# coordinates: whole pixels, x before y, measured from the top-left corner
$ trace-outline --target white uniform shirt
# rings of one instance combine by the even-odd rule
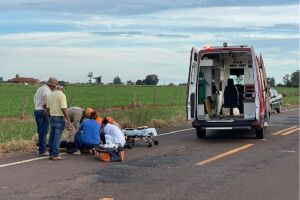
[[[34,96],[34,100],[35,110],[44,110],[43,105],[47,104],[47,98],[52,92],[50,88],[46,85],[46,84],[38,88]]]
[[[105,135],[109,135],[113,140],[114,143],[118,143],[121,144],[122,147],[124,147],[126,140],[125,142],[125,137],[123,132],[115,125],[111,124],[107,123],[109,124],[106,124],[103,130],[105,134]]]

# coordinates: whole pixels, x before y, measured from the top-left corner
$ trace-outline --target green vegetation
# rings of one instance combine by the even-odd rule
[[[299,88],[297,87],[298,88],[280,87],[276,87],[278,88],[274,88],[279,92],[277,93],[282,94],[283,98],[283,104],[286,106],[295,105],[299,104],[300,101],[299,96]]]
[[[175,126],[185,123],[185,111],[186,87],[150,86],[108,86],[92,84],[90,85],[68,85],[66,91],[68,106],[91,107],[99,111],[100,116],[111,116],[123,126],[131,126],[154,125],[157,127],[164,127],[169,124]],[[33,97],[38,86],[7,84],[0,84],[0,138],[0,152],[5,150],[1,149],[1,145],[14,141],[14,145],[18,144],[20,150],[23,143],[18,141],[29,140],[35,135],[36,131],[35,122],[33,116],[34,105],[33,104]]]
[[[186,86],[116,86],[112,85],[108,86],[92,84],[90,85],[83,84],[81,85],[67,85],[66,94],[69,106],[90,107],[94,108],[99,111],[100,116],[112,116],[118,123],[124,127],[133,127],[147,125],[156,127],[177,126],[185,123],[185,112],[186,90]],[[0,152],[7,152],[5,148],[10,149],[21,149],[33,144],[32,139],[36,132],[35,122],[33,116],[33,97],[38,86],[7,84],[0,84]],[[277,91],[283,95],[283,101],[285,105],[295,105],[299,104],[299,88],[284,88],[277,87]]]
[[[153,86],[116,86],[82,85],[69,85],[66,90],[66,94],[69,106],[90,107],[98,109],[118,107],[126,106],[134,104],[145,105],[179,105],[184,106],[186,97],[186,87],[175,87]],[[0,116],[19,116],[23,114],[28,116],[33,114],[33,97],[38,86],[10,85],[0,84]]]
[[[35,121],[31,118],[26,120],[20,120],[11,118],[9,119],[0,119],[0,128],[1,126],[0,133],[0,144],[6,143],[6,142],[14,140],[29,140],[32,138],[36,131]]]
[[[24,112],[25,115],[29,115],[33,114],[33,97],[37,86],[27,86],[23,85],[7,84],[0,84],[0,117],[5,116],[19,116]]]

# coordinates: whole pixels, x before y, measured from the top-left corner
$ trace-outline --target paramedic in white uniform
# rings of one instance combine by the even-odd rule
[[[123,148],[125,144],[126,143],[124,134],[120,129],[118,126],[109,123],[106,117],[105,117],[102,122],[103,131],[105,135],[105,143],[120,144]]]

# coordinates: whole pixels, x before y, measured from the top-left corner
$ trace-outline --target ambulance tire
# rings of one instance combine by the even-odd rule
[[[282,108],[280,107],[282,107],[280,103],[279,108],[276,109],[277,113],[281,113]]]
[[[200,138],[205,138],[206,136],[206,130],[204,129],[203,131],[201,128],[197,128],[196,130],[197,134],[197,137]]]
[[[256,139],[263,139],[264,137],[264,128],[260,128],[256,129]]]

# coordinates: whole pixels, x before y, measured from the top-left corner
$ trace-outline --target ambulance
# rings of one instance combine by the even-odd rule
[[[269,96],[266,73],[262,56],[255,53],[253,48],[246,45],[228,46],[225,41],[222,46],[207,46],[199,50],[192,47],[190,58],[190,62],[187,88],[188,86],[186,107],[187,113],[187,119],[192,122],[193,127],[195,127],[198,138],[205,138],[208,130],[255,130],[257,140],[263,138],[265,129],[268,125],[270,116],[270,107]]]

